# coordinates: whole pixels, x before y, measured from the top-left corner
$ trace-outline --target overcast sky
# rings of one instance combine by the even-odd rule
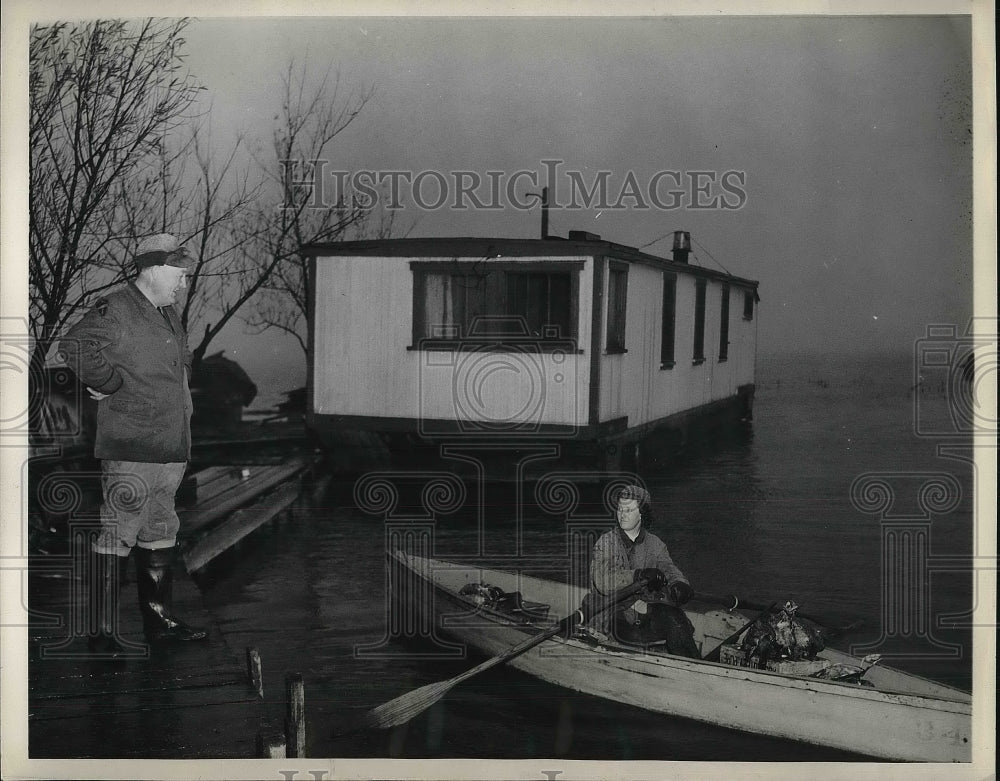
[[[567,204],[570,170],[588,182],[605,169],[612,204],[630,175],[645,189],[658,171],[678,171],[689,191],[690,171],[715,171],[717,184],[698,199],[738,204],[742,199],[719,189],[724,172],[740,172],[745,201],[739,209],[692,209],[690,192],[671,210],[625,198],[622,209],[552,209],[550,232],[585,229],[626,245],[642,246],[678,228],[692,231],[697,263],[761,281],[760,351],[908,349],[930,323],[965,323],[972,313],[970,28],[965,21],[944,17],[407,20],[391,19],[206,19],[192,23],[185,48],[190,69],[208,89],[215,140],[236,129],[267,139],[280,95],[280,77],[290,58],[305,59],[317,78],[329,68],[340,71],[342,93],[373,86],[374,100],[329,150],[330,167],[337,170],[470,171],[536,172],[538,184],[546,184],[545,160],[564,160],[556,178],[557,198]],[[422,209],[405,200],[400,219],[413,236],[470,235],[533,237],[539,233],[539,209]],[[660,179],[660,206],[669,206],[675,179]],[[437,201],[437,180],[426,180],[424,203]],[[514,189],[520,199],[533,189],[524,177]],[[667,238],[647,251],[668,254]],[[230,332],[229,340],[238,351],[242,340]]]
[[[514,208],[505,189],[516,172],[531,172],[539,185],[556,185],[556,201],[566,206],[573,175],[588,185],[603,174],[612,204],[631,180],[646,199],[621,198],[621,208],[552,208],[550,232],[561,236],[577,228],[657,254],[669,255],[671,230],[689,230],[694,240],[694,262],[760,281],[759,352],[765,354],[799,351],[908,350],[932,323],[965,324],[972,313],[972,175],[970,25],[959,17],[769,17],[589,19],[226,18],[193,20],[183,50],[191,73],[205,86],[213,139],[221,147],[238,133],[268,141],[281,96],[281,77],[291,59],[307,62],[315,80],[329,69],[340,73],[341,94],[372,88],[375,94],[356,121],[328,148],[329,168],[344,171],[468,172],[503,175],[501,209],[417,208],[405,187],[397,223],[414,236],[538,236],[540,210]],[[247,337],[235,322],[210,346],[239,359],[268,395],[302,383],[305,369],[298,347],[287,337]],[[716,180],[697,199],[740,207],[691,209],[693,172]],[[536,188],[522,173],[511,194],[522,201]],[[547,181],[546,159],[563,161],[554,181]],[[648,197],[648,187],[658,180],[659,206]],[[687,191],[671,209],[669,190]],[[435,201],[436,185],[432,179],[424,201]],[[735,190],[720,189],[727,172]],[[476,194],[489,201],[486,183]]]

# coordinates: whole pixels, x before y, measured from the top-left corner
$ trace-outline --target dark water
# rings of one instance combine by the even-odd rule
[[[641,472],[656,502],[656,529],[698,591],[736,593],[763,603],[794,598],[806,612],[864,624],[836,644],[882,653],[890,664],[966,689],[971,689],[971,636],[961,617],[971,607],[972,466],[938,453],[939,443],[968,444],[961,436],[929,438],[914,433],[915,403],[923,431],[948,432],[950,386],[926,384],[915,402],[912,358],[821,357],[760,360],[753,427],[701,442],[679,463],[657,463]],[[506,667],[496,668],[464,683],[407,726],[386,732],[336,737],[359,714],[414,687],[453,676],[470,666],[470,661],[407,658],[411,646],[381,642],[385,633],[384,517],[356,509],[351,486],[335,485],[292,520],[263,530],[215,565],[202,582],[209,604],[233,648],[260,647],[270,711],[279,718],[283,674],[300,671],[305,678],[310,756],[430,758],[455,757],[754,761],[769,760],[830,761],[855,758],[841,752],[755,736],[661,716],[545,684]],[[463,502],[436,501],[435,554],[447,558],[506,557],[526,551],[555,563],[565,559],[567,514],[548,511],[510,487],[470,487]],[[884,538],[902,533],[927,535],[930,554],[915,571],[883,563]],[[400,475],[401,497],[393,517],[426,515],[416,490]],[[926,604],[882,602],[883,582],[910,596],[927,582]],[[585,494],[572,510],[574,519],[600,517],[601,496]],[[852,483],[868,479],[869,489],[852,502]],[[893,495],[890,507],[877,506],[887,490]],[[474,510],[485,507],[481,526]]]

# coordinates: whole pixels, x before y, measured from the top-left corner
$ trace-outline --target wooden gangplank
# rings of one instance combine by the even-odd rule
[[[276,465],[242,465],[208,468],[189,477],[194,497],[193,506],[180,510],[183,558],[187,571],[194,572],[234,546],[258,528],[288,510],[300,496],[303,479],[315,464],[310,457],[295,457]]]

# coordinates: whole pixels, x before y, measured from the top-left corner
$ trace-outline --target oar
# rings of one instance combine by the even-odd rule
[[[601,600],[587,600],[585,605],[551,628],[530,637],[509,649],[450,679],[426,685],[391,700],[367,712],[354,730],[367,728],[384,729],[400,725],[410,720],[438,701],[452,688],[463,681],[497,665],[505,663],[547,640],[561,634],[568,634],[574,627],[640,591],[646,586],[645,581],[640,581],[618,591]]]
[[[767,608],[764,604],[745,599],[732,594],[725,595],[697,592],[693,598],[705,602],[712,602],[722,605],[726,610],[731,612],[741,607],[751,610],[761,610]],[[812,622],[824,628],[832,630],[837,635],[858,628],[863,622],[859,619],[842,626],[839,621],[831,617],[814,616],[797,610],[795,616]]]
[[[722,646],[732,642],[737,638],[753,624],[775,609],[777,604],[775,601],[752,619],[743,624],[739,629],[724,639],[711,651],[707,655],[703,656],[703,660],[715,662],[719,661]]]

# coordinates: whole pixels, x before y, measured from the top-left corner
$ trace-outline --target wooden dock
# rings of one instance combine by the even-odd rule
[[[291,509],[314,462],[313,457],[301,454],[276,464],[237,464],[209,467],[189,476],[177,510],[181,518],[180,557],[174,568],[174,610],[184,621],[209,629],[208,642],[178,643],[150,650],[144,643],[132,562],[122,592],[118,624],[122,640],[135,645],[136,654],[122,663],[94,660],[88,653],[83,627],[86,601],[84,565],[88,534],[76,533],[69,553],[37,559],[29,568],[29,757],[34,758],[122,758],[167,759],[250,758],[261,755],[283,756],[284,746],[274,739],[274,719],[265,714],[248,661],[248,649],[230,647],[206,607],[191,573],[233,546],[262,525]]]
[[[174,605],[177,615],[210,631],[208,642],[179,644],[150,652],[144,647],[133,573],[123,589],[120,616],[121,639],[136,644],[136,656],[121,664],[89,659],[85,637],[71,637],[72,626],[79,621],[84,602],[82,578],[75,574],[54,578],[34,573],[29,577],[31,606],[57,621],[46,626],[32,625],[29,629],[29,757],[36,758],[221,758],[254,756],[258,718],[257,699],[240,660],[228,646],[203,605],[200,593],[190,576],[177,571],[174,586]]]
[[[190,571],[197,570],[262,525],[289,508],[300,494],[302,479],[313,463],[308,457],[295,457],[275,465],[231,465],[211,467],[193,474],[189,482],[194,482],[194,504],[179,507],[182,533],[181,544],[185,566]]]

